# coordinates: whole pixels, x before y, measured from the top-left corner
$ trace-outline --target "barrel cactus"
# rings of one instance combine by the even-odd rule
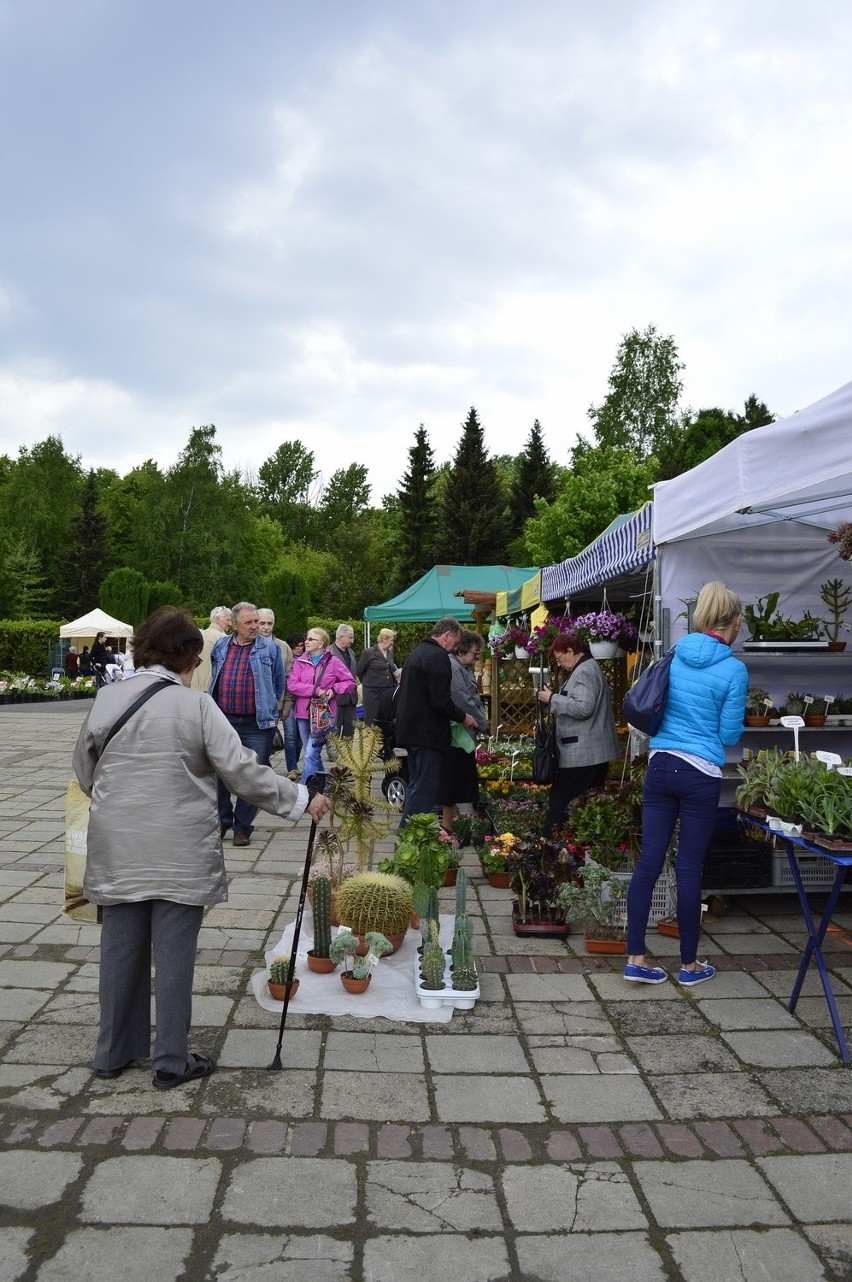
[[[319,876],[313,882],[313,905],[314,939],[313,949],[315,956],[328,959],[331,940],[331,883],[327,877]]]
[[[338,919],[358,935],[364,935],[371,931],[377,931],[387,936],[404,934],[410,924],[412,913],[412,899],[411,886],[402,878],[388,874],[365,872],[356,874],[342,883],[337,892],[336,900]]]
[[[421,975],[424,986],[429,989],[439,989],[444,987],[443,981],[446,962],[445,954],[441,946],[439,936],[439,928],[437,922],[431,922],[429,942],[424,949],[421,961]]]

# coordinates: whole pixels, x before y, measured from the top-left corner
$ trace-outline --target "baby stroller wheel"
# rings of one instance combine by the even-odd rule
[[[391,774],[384,777],[381,785],[383,794],[389,803],[402,809],[405,803],[406,791],[406,779],[399,774]]]

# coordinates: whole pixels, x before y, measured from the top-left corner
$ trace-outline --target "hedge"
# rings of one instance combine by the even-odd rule
[[[41,676],[49,672],[51,656],[58,639],[61,623],[57,621],[24,619],[20,620],[0,620],[0,669],[35,676]]]
[[[404,661],[420,641],[431,634],[432,623],[426,622],[389,624],[377,622],[371,624],[371,640],[374,645],[381,627],[389,626],[397,633],[394,647],[394,657],[400,665]],[[354,628],[355,635],[354,649],[359,656],[362,651],[364,640],[365,621],[361,619],[337,619],[333,621],[316,616],[311,616],[308,621],[308,627],[323,627],[333,642],[337,626],[341,623],[347,623]],[[460,621],[463,627],[468,627],[471,621]]]

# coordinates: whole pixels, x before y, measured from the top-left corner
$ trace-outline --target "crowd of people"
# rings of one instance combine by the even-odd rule
[[[115,681],[123,666],[100,633],[90,649],[69,648],[66,673],[94,673],[103,687],[81,730],[73,760],[78,782],[91,799],[84,894],[101,909],[100,1028],[94,1060],[97,1076],[114,1079],[151,1052],[150,983],[153,952],[158,1016],[153,1058],[154,1086],[165,1089],[206,1076],[215,1068],[210,1058],[188,1049],[194,957],[203,908],[227,898],[223,840],[232,830],[234,847],[249,847],[258,808],[295,822],[306,810],[317,821],[329,806],[319,789],[310,790],[331,731],[351,737],[360,703],[365,724],[393,725],[396,743],[408,753],[408,784],[399,829],[415,814],[441,810],[445,829],[479,804],[475,738],[488,732],[488,717],[473,674],[484,640],[451,617],[441,618],[400,667],[394,659],[394,631],[385,628],[356,661],[352,626],[340,624],[333,640],[321,627],[277,639],[274,612],[245,601],[213,608],[203,631],[185,610],[162,606],[140,625],[134,637],[135,681]],[[696,602],[695,631],[678,642],[670,670],[669,698],[660,731],[652,738],[644,789],[642,850],[628,893],[628,954],[624,979],[642,983],[664,983],[668,972],[647,962],[644,935],[652,893],[677,822],[680,826],[676,863],[681,956],[679,983],[690,985],[713,978],[713,967],[698,960],[701,869],[718,807],[725,746],[739,740],[748,675],[730,649],[741,623],[742,604],[722,583],[704,586]],[[548,651],[563,679],[558,690],[545,683],[535,696],[553,715],[559,757],[544,824],[546,836],[562,824],[569,803],[605,781],[609,765],[620,753],[607,679],[583,641],[562,633]],[[279,732],[288,773],[270,768]],[[120,735],[131,716],[134,733]]]

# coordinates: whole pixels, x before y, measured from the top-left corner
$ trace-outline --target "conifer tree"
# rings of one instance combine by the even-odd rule
[[[475,408],[471,405],[448,478],[444,495],[439,543],[441,563],[475,565],[498,564],[505,562],[507,541],[506,500],[495,464],[486,452],[483,432]]]
[[[516,459],[514,475],[510,495],[507,525],[510,537],[514,539],[521,535],[526,521],[535,515],[535,497],[551,502],[555,496],[555,469],[544,443],[540,421],[535,419],[523,451]]]
[[[395,579],[399,591],[417,581],[436,561],[437,502],[434,493],[435,465],[425,426],[422,422],[418,428],[408,454],[408,466],[397,494],[398,555]]]
[[[84,481],[79,515],[71,524],[70,540],[64,560],[60,597],[63,610],[72,618],[88,612],[98,605],[100,586],[104,578],[108,561],[107,537],[108,531],[106,519],[98,509],[97,479],[94,470],[89,470]]]

